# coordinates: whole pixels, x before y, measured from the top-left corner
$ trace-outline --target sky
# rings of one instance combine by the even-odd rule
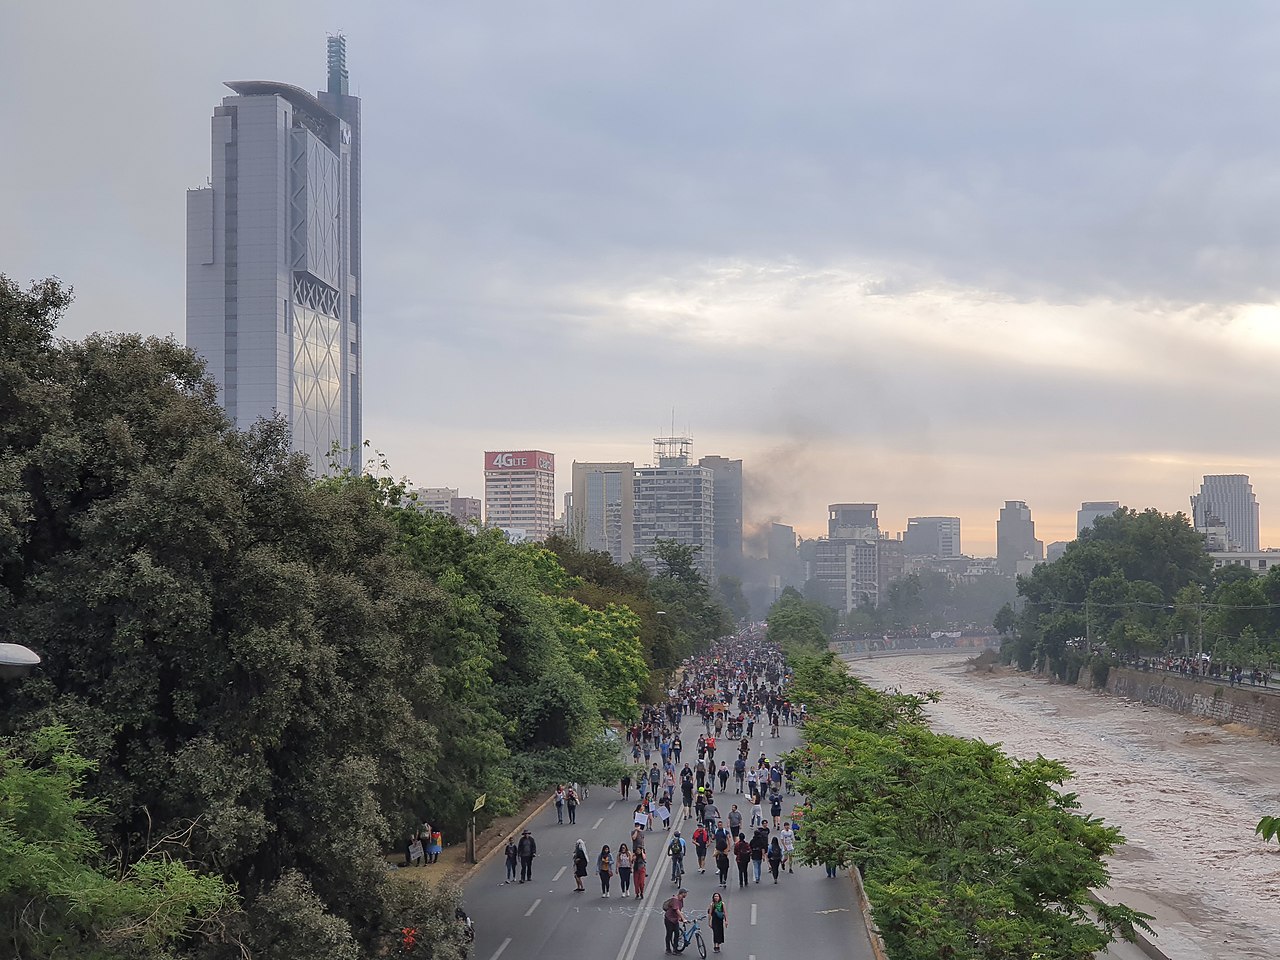
[[[210,167],[209,118],[231,79],[269,79],[323,88],[327,32],[346,33],[351,86],[363,106],[365,435],[400,476],[481,496],[483,450],[540,448],[556,453],[563,488],[573,460],[651,459],[652,437],[688,432],[695,452],[743,458],[749,524],[775,519],[821,534],[827,502],[879,501],[882,529],[902,530],[909,515],[960,515],[966,553],[993,554],[997,511],[1006,498],[1028,501],[1044,542],[1070,538],[1082,499],[1185,511],[1203,473],[1249,473],[1261,504],[1263,545],[1280,545],[1280,458],[1274,426],[1280,358],[1280,5],[1268,2],[806,2],[348,2],[222,0],[217,4],[8,0],[0,6],[0,270],[21,282],[56,274],[77,291],[62,336],[121,330],[184,337],[185,189],[204,184]]]

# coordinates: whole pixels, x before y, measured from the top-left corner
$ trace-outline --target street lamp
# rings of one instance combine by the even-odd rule
[[[0,679],[15,679],[27,676],[41,663],[41,657],[35,652],[29,648],[20,644],[10,643],[0,643]]]

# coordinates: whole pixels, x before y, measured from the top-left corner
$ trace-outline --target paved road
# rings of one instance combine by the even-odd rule
[[[474,960],[622,960],[663,956],[662,902],[673,892],[664,834],[655,829],[645,843],[655,868],[644,901],[620,897],[614,877],[612,899],[601,898],[598,877],[591,872],[584,882],[588,892],[574,893],[571,859],[575,839],[583,838],[593,861],[605,842],[614,850],[629,838],[634,802],[623,802],[615,789],[593,788],[590,798],[578,808],[576,825],[557,825],[553,805],[530,826],[539,846],[531,883],[504,885],[505,865],[500,852],[483,864],[466,889],[466,906],[477,925]],[[766,874],[761,884],[738,890],[735,867],[731,867],[729,888],[725,893],[728,921],[724,954],[744,960],[771,960],[799,956],[814,960],[872,960],[873,954],[848,876],[828,880],[823,869],[798,867],[775,886]],[[691,843],[686,863],[687,915],[704,912],[716,887],[713,869],[699,876]],[[795,728],[783,728],[780,738],[756,738],[754,757],[763,749],[770,757],[799,744]],[[693,720],[685,720],[684,741],[692,746],[699,731]],[[727,795],[721,809],[726,815],[735,798]],[[678,824],[687,841],[694,825]],[[711,956],[709,929],[704,936]]]

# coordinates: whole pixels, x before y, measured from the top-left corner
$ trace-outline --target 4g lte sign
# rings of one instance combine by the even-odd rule
[[[485,453],[485,471],[510,471],[541,470],[554,472],[554,455],[543,451],[530,450],[526,451],[491,451]]]

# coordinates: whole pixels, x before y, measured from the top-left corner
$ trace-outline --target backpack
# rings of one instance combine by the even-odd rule
[[[683,849],[679,839],[673,839],[669,846],[669,856],[674,857],[681,857],[683,854]]]
[[[663,902],[662,906],[663,912],[673,909],[674,902],[674,898],[669,898]]]

